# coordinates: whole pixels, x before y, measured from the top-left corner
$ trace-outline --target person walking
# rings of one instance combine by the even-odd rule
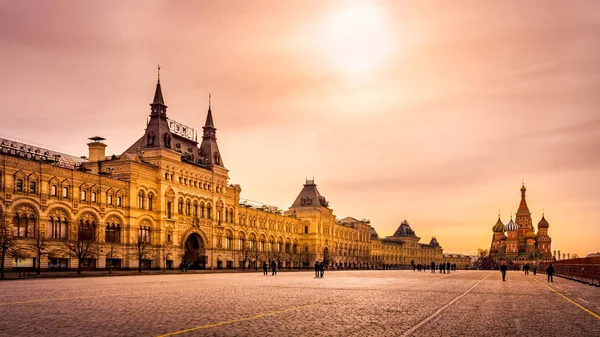
[[[504,265],[501,265],[500,269],[502,276],[502,280],[505,281],[506,271],[507,273],[508,268],[506,264],[502,264]]]
[[[319,268],[320,278],[323,278],[324,274],[325,265],[323,260],[322,262],[319,263]]]
[[[537,270],[537,266],[535,263],[532,268],[533,274],[535,277]]]
[[[435,273],[436,266],[434,261],[432,261],[431,264],[431,272],[434,273]]]
[[[275,276],[277,273],[277,264],[274,259],[271,263],[272,275],[273,276]]]
[[[320,266],[318,261],[316,261],[315,264],[314,268],[315,272],[315,278],[319,278],[320,274],[319,268]]]
[[[549,282],[553,282],[553,279],[554,269],[552,265],[553,264],[549,264],[549,265],[546,270],[547,275],[548,279]]]
[[[264,275],[268,275],[268,265],[266,261],[264,261],[263,264],[263,273]]]
[[[446,268],[448,272],[449,274],[451,269],[450,266],[451,268],[451,263],[449,262],[446,263]]]

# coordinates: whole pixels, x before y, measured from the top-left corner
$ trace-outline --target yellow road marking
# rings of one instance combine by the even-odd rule
[[[40,303],[40,302],[61,301],[77,299],[82,299],[95,298],[113,296],[118,296],[116,295],[99,295],[101,296],[95,295],[97,296],[83,296],[79,297],[57,298],[53,298],[34,300],[24,301],[12,302],[8,302],[0,303],[0,306],[10,305],[17,304]]]
[[[254,316],[246,317],[218,322],[190,328],[182,330],[164,334],[157,336],[158,337],[164,337],[177,335],[202,329],[206,329],[220,326],[239,322],[252,320],[275,315],[290,311],[296,310],[314,305],[319,303],[311,303],[303,305],[294,307],[292,307],[276,311],[269,312],[261,314]]]
[[[564,295],[546,284],[531,276],[535,281],[545,286],[569,302],[573,304],[589,314],[598,319],[600,319],[600,315],[597,314],[574,301]]]

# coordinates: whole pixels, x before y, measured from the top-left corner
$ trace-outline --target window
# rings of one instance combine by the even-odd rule
[[[95,241],[96,224],[95,221],[84,220],[79,220],[79,226],[78,237],[80,241]]]
[[[154,194],[150,193],[148,195],[148,210],[153,210],[153,195]]]
[[[169,200],[167,203],[167,216],[169,219],[172,218],[172,204]]]
[[[92,192],[91,195],[91,200],[92,202],[96,202],[97,198],[96,200],[97,197],[96,192]]]
[[[262,252],[263,251],[265,250],[265,241],[262,237],[260,240],[259,238],[258,249],[258,250]]]
[[[239,237],[239,241],[238,243],[240,251],[245,249],[246,241],[244,234],[240,233]]]
[[[34,194],[37,192],[37,183],[35,182],[30,182],[29,189],[29,193]]]
[[[140,228],[138,236],[139,242],[141,242],[149,244],[151,243],[151,231],[150,227],[146,226],[140,227]]]
[[[50,238],[57,239],[67,239],[68,227],[68,223],[66,218],[62,218],[62,219],[58,216],[54,217],[50,217],[48,224],[48,234]]]
[[[52,185],[51,188],[51,196],[57,196],[57,187],[56,185]]]
[[[108,204],[111,205],[113,204],[113,197],[112,195],[108,195]]]
[[[225,239],[225,249],[231,250],[232,248],[232,238],[230,233],[227,233]]]
[[[32,214],[26,215],[28,214],[16,214],[13,219],[13,235],[17,237],[34,237],[36,228],[36,217]]]
[[[120,243],[120,224],[108,223],[105,229],[105,241],[108,242],[116,243]]]
[[[204,203],[201,203],[200,206],[200,217],[203,218],[205,217],[205,207]]]
[[[212,219],[212,209],[210,204],[208,204],[207,207],[207,217],[208,219]]]
[[[305,226],[304,229],[304,233],[307,234],[308,234],[308,226]]]
[[[190,200],[187,200],[186,203],[186,208],[185,206],[186,211],[185,214],[189,216],[191,213],[191,204]]]
[[[82,201],[86,201],[87,198],[87,194],[85,190],[82,190],[81,193],[81,199]]]
[[[16,191],[19,192],[23,192],[23,180],[21,179],[17,179],[16,182]]]
[[[123,197],[119,196],[117,198],[117,206],[122,206],[122,198]]]
[[[183,214],[183,199],[179,199],[178,204],[178,214]]]
[[[165,180],[169,180],[169,173],[167,172],[165,172]]]
[[[63,188],[62,192],[63,190],[62,197],[65,198],[69,198],[69,188],[67,187],[63,187]]]
[[[138,193],[138,208],[140,209],[144,209],[145,198],[143,190]]]
[[[198,205],[196,201],[194,201],[193,206],[193,216],[196,217],[198,216]]]

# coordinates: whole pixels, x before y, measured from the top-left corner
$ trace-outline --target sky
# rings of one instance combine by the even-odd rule
[[[583,256],[600,250],[600,38],[600,5],[595,1],[367,1],[73,1],[0,1],[0,96],[2,100],[0,134],[75,155],[87,155],[87,137],[107,137],[107,154],[120,154],[143,134],[160,64],[162,86],[168,117],[200,130],[205,121],[209,94],[222,158],[233,182],[242,186],[242,197],[287,209],[292,204],[306,178],[313,179],[338,217],[368,218],[381,236],[391,235],[405,218],[424,243],[435,236],[446,252],[471,254],[489,246],[499,211],[504,224],[518,208],[522,181],[527,188],[527,199],[535,225],[545,211],[554,250]]]

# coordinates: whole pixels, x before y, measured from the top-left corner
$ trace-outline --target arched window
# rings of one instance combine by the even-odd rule
[[[210,203],[208,203],[207,206],[207,217],[208,219],[212,219],[212,207]]]
[[[52,211],[52,215],[49,216],[48,221],[47,230],[47,234],[49,238],[58,239],[67,239],[68,231],[68,224],[67,215],[64,211],[60,210]]]
[[[144,191],[139,191],[138,196],[138,208],[140,209],[144,209],[145,200],[145,196]]]
[[[185,209],[185,213],[188,217],[191,213],[191,203],[189,199],[187,200],[186,201]]]
[[[17,237],[34,237],[36,233],[37,225],[37,216],[34,211],[30,206],[22,206],[13,218],[13,235]]]
[[[228,231],[225,236],[225,249],[231,250],[232,248],[232,243],[233,237],[232,239],[232,234]]]
[[[95,232],[96,234],[96,222],[93,220],[85,219],[87,220],[80,219],[79,221],[78,234],[78,240],[81,241],[95,241],[96,237]]]
[[[194,217],[198,217],[198,205],[197,201],[194,201],[193,204],[193,213],[192,213]]]
[[[183,203],[184,203],[182,198],[179,198],[178,203],[178,214],[183,214]]]
[[[154,197],[153,193],[148,193],[148,210],[153,210],[153,202]]]
[[[254,251],[256,248],[256,236],[255,238],[254,234],[251,234],[248,240],[248,248],[250,251]]]
[[[274,251],[275,243],[273,238],[270,238],[268,244],[268,250],[270,251]]]
[[[244,250],[246,245],[246,241],[245,234],[242,232],[240,232],[238,238],[238,246],[239,250]]]
[[[149,244],[151,243],[151,228],[148,226],[141,226],[139,230],[139,234],[138,235],[139,242],[141,242]]]
[[[204,202],[201,202],[200,205],[200,217],[203,218],[205,217],[205,206]]]
[[[262,235],[259,239],[258,244],[258,250],[262,252],[265,251],[265,239]]]

